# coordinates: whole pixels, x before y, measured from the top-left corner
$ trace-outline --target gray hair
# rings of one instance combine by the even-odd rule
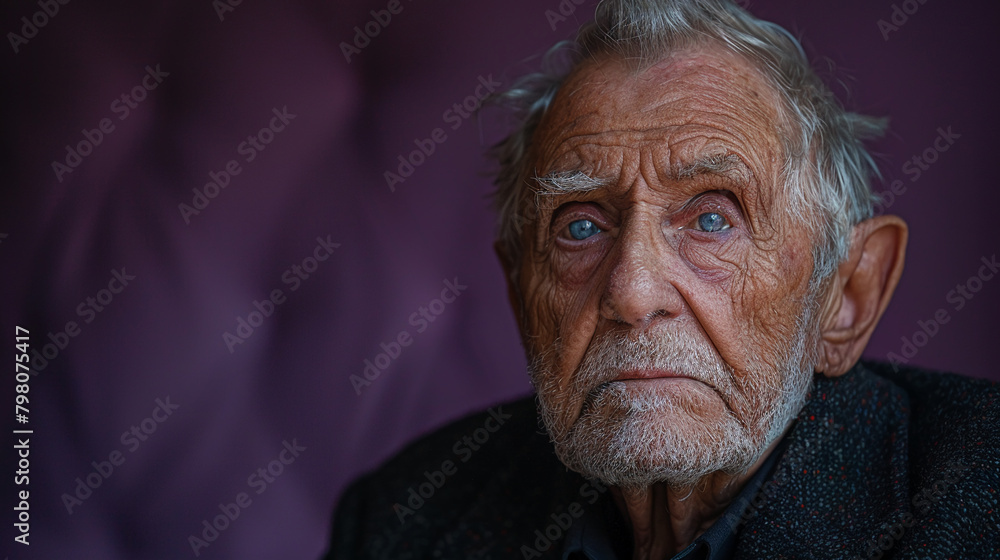
[[[870,178],[880,173],[862,141],[882,135],[887,121],[848,112],[813,70],[799,42],[780,25],[758,19],[729,0],[601,0],[593,21],[581,27],[575,40],[560,42],[545,56],[542,71],[523,77],[494,101],[512,108],[520,125],[490,151],[499,163],[494,200],[499,214],[498,241],[510,257],[515,277],[520,271],[522,225],[534,220],[536,205],[526,203],[532,177],[526,167],[532,136],[569,72],[579,64],[603,55],[614,55],[633,65],[636,70],[646,69],[675,52],[708,43],[720,44],[755,64],[781,98],[788,131],[782,138],[785,159],[780,179],[785,184],[792,212],[806,218],[814,238],[812,285],[814,289],[830,277],[848,256],[852,226],[871,217],[878,198],[871,189]]]

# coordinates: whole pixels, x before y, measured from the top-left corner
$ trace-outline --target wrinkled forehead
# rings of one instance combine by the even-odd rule
[[[719,47],[705,46],[678,52],[646,69],[634,70],[622,59],[608,55],[581,63],[567,78],[539,126],[533,140],[533,172],[538,175],[564,171],[583,171],[593,176],[614,177],[623,172],[614,168],[630,156],[627,152],[642,152],[644,157],[652,158],[658,171],[668,175],[677,174],[698,161],[715,156],[736,156],[763,187],[771,185],[783,162],[781,99],[759,71],[746,59]]]

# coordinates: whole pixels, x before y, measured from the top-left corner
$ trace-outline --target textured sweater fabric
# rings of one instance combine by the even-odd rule
[[[1000,558],[1000,384],[914,368],[894,369],[882,363],[861,362],[845,375],[832,379],[817,375],[807,402],[786,437],[789,443],[769,479],[735,525],[738,535],[735,559],[961,559]],[[377,470],[355,481],[344,493],[335,514],[328,559],[455,559],[558,558],[568,528],[589,508],[606,507],[611,495],[601,483],[585,479],[561,465],[538,420],[534,399],[528,398],[464,418],[418,440]]]

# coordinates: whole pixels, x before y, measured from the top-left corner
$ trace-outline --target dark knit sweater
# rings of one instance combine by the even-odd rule
[[[907,367],[897,372],[885,364],[863,362],[838,379],[816,376],[808,401],[787,436],[788,445],[768,481],[736,524],[739,533],[734,559],[808,558],[980,559],[1000,556],[1000,384]],[[561,465],[537,419],[534,399],[528,398],[459,420],[414,443],[376,471],[356,480],[345,492],[336,511],[328,559],[455,559],[558,558],[567,527],[586,509],[604,507],[611,494]]]

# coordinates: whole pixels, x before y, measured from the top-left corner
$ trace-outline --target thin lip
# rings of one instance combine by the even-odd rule
[[[621,372],[613,381],[643,380],[673,378],[694,379],[692,377],[665,370],[646,369],[640,370],[630,370]]]

